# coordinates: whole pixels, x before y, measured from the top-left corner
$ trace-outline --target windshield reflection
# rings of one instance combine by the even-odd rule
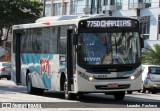
[[[128,32],[124,33],[82,33],[79,35],[78,44],[78,62],[80,63],[93,65],[98,64],[98,65],[107,64],[131,64],[135,63],[140,62],[140,51],[138,50],[139,44],[139,39],[138,41],[139,36],[137,32]]]

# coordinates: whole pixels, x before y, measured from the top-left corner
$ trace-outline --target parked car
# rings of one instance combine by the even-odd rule
[[[8,81],[9,79],[10,81],[11,77],[12,66],[10,62],[0,62],[0,78],[7,78]]]
[[[148,91],[153,93],[154,94],[158,91],[160,91],[160,66],[158,65],[142,65],[143,70],[142,77],[142,91],[140,92],[145,93],[146,91],[147,89]]]

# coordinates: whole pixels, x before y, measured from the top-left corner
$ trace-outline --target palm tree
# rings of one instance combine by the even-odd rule
[[[160,44],[155,44],[154,47],[149,47],[145,48],[144,52],[142,54],[142,63],[145,64],[149,64],[160,65]]]

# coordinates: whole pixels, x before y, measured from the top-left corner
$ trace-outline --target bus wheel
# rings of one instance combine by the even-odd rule
[[[123,92],[118,92],[114,94],[115,101],[116,100],[123,100],[125,96],[125,91],[121,91]]]
[[[64,86],[64,91],[65,99],[70,100],[75,98],[73,97],[76,97],[74,94],[69,92],[68,89],[67,85],[67,81],[65,81]]]
[[[11,77],[7,77],[7,80],[11,80]]]
[[[139,94],[141,91],[142,90],[138,90]]]
[[[127,91],[127,94],[132,94],[133,91]]]
[[[35,88],[37,91],[38,96],[39,95],[43,95],[44,91],[44,89]]]
[[[141,91],[142,93],[146,93],[146,87],[145,89],[144,85],[142,85],[142,90]]]
[[[32,88],[32,84],[30,76],[28,74],[27,79],[27,91],[30,95],[31,94],[35,93],[35,88],[33,86]]]
[[[77,99],[80,99],[84,97],[82,96],[86,93],[82,92],[78,92],[80,93],[77,93]]]
[[[156,92],[155,88],[153,88],[152,93],[152,94],[156,94]]]

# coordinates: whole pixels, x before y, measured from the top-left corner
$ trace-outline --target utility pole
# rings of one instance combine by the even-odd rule
[[[43,0],[43,17],[45,17],[45,8],[46,0]]]

